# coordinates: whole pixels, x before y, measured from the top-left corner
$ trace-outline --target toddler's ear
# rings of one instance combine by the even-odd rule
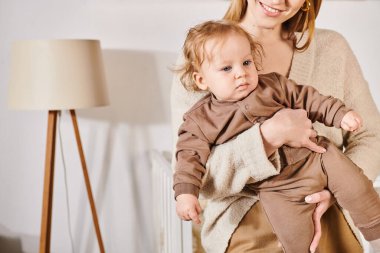
[[[198,72],[194,72],[192,76],[195,83],[199,89],[203,90],[207,90],[208,88],[207,84],[204,81],[203,75],[202,74]]]

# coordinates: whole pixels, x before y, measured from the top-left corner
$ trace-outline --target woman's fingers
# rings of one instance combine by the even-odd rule
[[[322,153],[326,152],[326,149],[324,147],[320,146],[319,146],[314,142],[309,139],[312,138],[316,138],[318,135],[317,131],[316,131],[313,129],[309,129],[308,134],[309,135],[305,136],[306,138],[302,144],[302,148],[303,147],[307,148],[313,151],[318,153]]]
[[[318,246],[319,242],[321,238],[322,233],[321,226],[321,215],[320,217],[317,211],[318,207],[317,206],[316,210],[313,215],[314,229],[314,236],[309,249],[311,253],[314,253]]]
[[[326,151],[326,149],[321,146],[319,146],[315,143],[310,140],[306,141],[308,142],[305,142],[302,146],[311,150],[312,151],[319,153],[325,153]]]
[[[305,202],[310,203],[316,203],[317,205],[316,209],[315,209],[313,214],[314,230],[314,236],[312,242],[310,246],[310,252],[314,252],[316,249],[318,245],[321,238],[322,233],[321,224],[321,217],[332,204],[334,202],[334,198],[333,198],[331,193],[327,190],[322,190],[322,191],[309,195],[305,197]]]
[[[331,200],[331,194],[328,190],[324,190],[307,196],[305,198],[305,202],[310,203],[318,203],[323,201],[327,201],[329,203]]]

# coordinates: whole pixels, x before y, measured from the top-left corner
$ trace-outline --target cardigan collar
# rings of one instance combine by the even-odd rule
[[[289,79],[295,80],[297,82],[301,84],[305,84],[310,83],[313,70],[314,66],[313,66],[315,55],[315,44],[313,39],[311,43],[308,48],[308,49],[303,52],[295,51],[293,57],[292,63],[289,74]],[[308,32],[306,32],[302,39],[299,43],[301,45],[306,42],[308,36]],[[301,33],[296,33],[297,41],[301,37]]]

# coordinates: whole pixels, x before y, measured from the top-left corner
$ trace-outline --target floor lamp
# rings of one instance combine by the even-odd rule
[[[35,40],[31,41],[19,41],[12,44],[9,95],[9,103],[11,108],[20,109],[28,109],[48,110],[48,121],[43,198],[40,243],[40,253],[50,253],[50,246],[52,211],[56,130],[58,111],[63,110],[70,110],[76,140],[84,177],[87,193],[91,208],[92,216],[100,251],[105,252],[100,230],[94,201],[78,127],[75,109],[107,105],[108,100],[101,55],[100,42],[96,40]]]

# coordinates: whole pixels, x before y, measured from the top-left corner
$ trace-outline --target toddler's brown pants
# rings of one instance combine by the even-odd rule
[[[347,157],[332,143],[324,137],[318,137],[317,143],[328,150],[323,154],[311,152],[306,158],[297,159],[300,149],[284,148],[286,155],[287,165],[282,169],[280,174],[267,180],[250,185],[250,188],[256,191],[269,221],[283,248],[286,253],[304,253],[308,252],[314,233],[314,224],[312,218],[316,205],[305,203],[304,197],[327,188],[337,200],[338,204],[349,212],[355,224],[368,241],[380,238],[380,199],[373,187],[373,183],[363,174],[362,170]]]

